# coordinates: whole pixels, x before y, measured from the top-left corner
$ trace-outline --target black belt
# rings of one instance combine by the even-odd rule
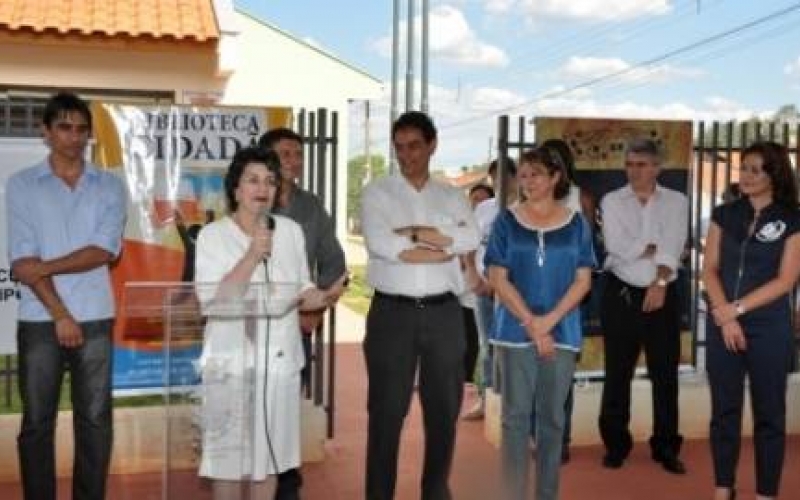
[[[419,297],[408,296],[404,295],[390,294],[375,290],[374,297],[410,305],[421,308],[434,305],[440,305],[456,299],[456,296],[451,292],[447,292],[440,294],[430,295]]]

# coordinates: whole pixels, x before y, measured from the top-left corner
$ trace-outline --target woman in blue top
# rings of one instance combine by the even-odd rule
[[[707,324],[707,367],[712,400],[710,434],[716,485],[715,500],[735,499],[735,474],[739,457],[745,374],[749,377],[753,416],[757,499],[774,498],[778,492],[785,450],[786,404],[787,377],[790,370],[792,345],[792,310],[791,293],[800,275],[800,221],[797,186],[788,153],[783,146],[770,142],[758,142],[743,150],[739,185],[743,197],[715,208],[707,237],[702,275],[711,311]]]
[[[595,263],[592,249],[590,228],[581,215],[559,202],[569,192],[569,183],[564,172],[545,148],[522,153],[516,175],[523,199],[517,206],[500,214],[494,224],[485,259],[490,283],[500,301],[492,341],[498,352],[503,383],[502,390],[503,416],[502,457],[506,499],[520,500],[527,497],[529,460],[528,445],[530,418],[534,397],[538,421],[537,432],[536,500],[557,499],[564,418],[564,405],[571,383],[577,355],[581,345],[581,322],[579,304],[591,286],[591,270]]]

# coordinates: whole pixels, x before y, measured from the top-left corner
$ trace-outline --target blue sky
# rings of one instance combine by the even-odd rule
[[[429,108],[441,132],[434,166],[449,169],[485,161],[495,140],[497,115],[614,117],[725,120],[772,115],[782,104],[800,105],[800,1],[769,0],[431,0],[430,29]],[[386,82],[384,98],[373,103],[373,151],[386,152],[389,95],[392,0],[236,0],[235,5],[329,52]],[[350,155],[361,153],[362,103],[354,103]],[[406,23],[406,0],[401,2],[401,20]]]

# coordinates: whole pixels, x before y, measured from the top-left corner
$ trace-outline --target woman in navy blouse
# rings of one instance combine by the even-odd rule
[[[522,153],[516,175],[523,201],[500,214],[494,223],[485,258],[490,283],[500,301],[491,341],[497,349],[503,383],[502,395],[503,415],[502,459],[507,500],[528,498],[529,435],[530,417],[534,399],[537,416],[536,500],[557,499],[565,402],[571,383],[577,355],[581,345],[581,322],[579,304],[591,286],[591,269],[595,264],[591,241],[591,230],[582,216],[559,201],[569,193],[569,183],[563,170],[545,148]]]
[[[758,142],[743,150],[739,185],[743,197],[715,208],[706,241],[703,277],[711,311],[707,324],[707,365],[712,401],[710,433],[715,475],[715,500],[735,499],[735,474],[739,457],[745,374],[749,377],[753,414],[757,499],[774,498],[778,492],[785,448],[786,401],[787,379],[791,364],[792,334],[791,320],[792,306],[790,294],[800,274],[800,217],[797,188],[788,153],[783,146],[770,142]]]

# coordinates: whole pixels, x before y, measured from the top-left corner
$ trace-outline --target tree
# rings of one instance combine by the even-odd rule
[[[365,155],[360,155],[348,160],[348,167],[347,206],[346,212],[349,231],[360,235],[360,221],[361,193],[365,184],[375,178],[384,176],[387,170],[386,159],[381,155],[370,155],[370,160],[368,163]],[[369,165],[369,173],[367,168]]]

